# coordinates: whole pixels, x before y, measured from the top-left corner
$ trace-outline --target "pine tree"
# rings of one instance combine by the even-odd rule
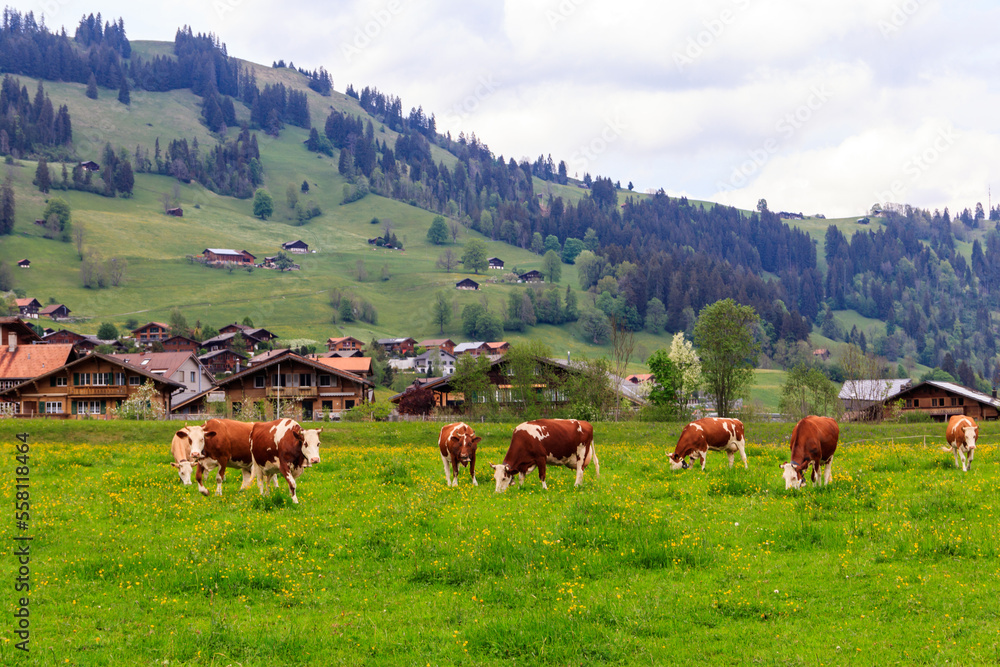
[[[15,218],[15,198],[13,186],[13,179],[12,174],[8,173],[0,190],[0,235],[8,235],[13,233]]]
[[[124,75],[121,78],[121,85],[119,90],[118,99],[119,102],[125,105],[130,105],[130,91],[127,79]]]
[[[51,176],[47,162],[44,157],[39,157],[36,170],[35,178],[34,182],[42,193],[48,193],[51,187]]]
[[[98,91],[97,82],[95,76],[92,71],[87,82],[86,95],[87,97],[94,100],[98,99]]]

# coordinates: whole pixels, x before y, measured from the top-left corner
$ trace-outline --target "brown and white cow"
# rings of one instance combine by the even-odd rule
[[[297,504],[297,479],[305,469],[320,462],[319,448],[320,444],[319,435],[323,429],[304,429],[292,419],[285,418],[267,422],[254,424],[250,436],[250,449],[253,462],[251,476],[258,481],[258,486],[262,496],[265,489],[265,476],[268,482],[279,473],[286,479],[293,502]],[[253,482],[245,481],[243,488],[247,488]]]
[[[593,460],[596,476],[600,478],[600,464],[593,445],[593,427],[586,420],[542,419],[522,423],[515,428],[510,446],[501,464],[491,465],[496,483],[495,492],[503,492],[510,486],[516,474],[519,478],[519,483],[523,485],[526,474],[537,468],[543,489],[547,489],[546,480],[546,465],[550,463],[576,469],[576,486],[582,485],[584,468]]]
[[[961,467],[963,471],[970,471],[974,457],[979,431],[978,423],[972,418],[967,416],[955,415],[949,419],[946,432],[946,440],[949,446],[941,449],[947,452],[953,452],[956,467]]]
[[[222,485],[227,467],[241,470],[243,475],[243,483],[247,484],[252,466],[250,450],[250,433],[254,424],[250,422],[242,422],[225,419],[209,419],[203,427],[204,435],[201,443],[193,442],[190,456],[198,462],[197,479],[199,490],[203,495],[208,495],[208,490],[202,483],[203,471],[217,469],[216,479],[217,483],[216,495],[222,495]]]
[[[740,420],[729,418],[704,418],[687,424],[683,429],[673,453],[669,455],[671,470],[689,468],[687,457],[691,457],[694,462],[700,457],[702,470],[704,470],[707,462],[707,450],[727,452],[730,469],[734,464],[735,454],[738,450],[746,470],[748,466],[745,448],[744,427]]]
[[[839,426],[834,419],[820,416],[807,416],[798,422],[791,434],[790,442],[791,460],[779,466],[782,470],[787,489],[800,488],[805,485],[804,472],[812,465],[811,479],[814,485],[819,485],[821,478],[819,469],[821,464],[824,466],[823,483],[828,485],[832,480],[832,459],[836,450],[839,438]]]
[[[439,447],[448,486],[458,486],[458,475],[460,466],[469,466],[473,486],[479,486],[475,474],[475,464],[477,444],[481,441],[481,437],[476,436],[473,429],[463,422],[447,424],[441,429],[439,437]]]
[[[203,449],[204,443],[204,430],[202,426],[193,425],[181,428],[174,434],[171,444],[171,451],[174,461],[170,464],[177,469],[180,479],[184,485],[190,485],[192,470],[198,462],[190,456],[193,445],[197,444],[199,450]]]

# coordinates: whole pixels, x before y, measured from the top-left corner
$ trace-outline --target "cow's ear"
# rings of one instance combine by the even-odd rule
[[[217,434],[215,431],[209,431],[204,433],[205,438],[210,438],[210,437],[214,438]]]
[[[189,437],[188,433],[184,430],[178,430],[175,434],[176,437],[185,438],[189,438]]]
[[[317,434],[321,433],[323,432],[323,428],[321,427],[317,429],[316,430]]]
[[[481,437],[477,436],[472,439],[472,440],[470,444],[473,445],[477,445],[482,439]]]
[[[500,466],[499,465],[490,463],[490,467],[495,470],[496,469]]]
[[[171,462],[170,465],[176,468],[178,468],[180,467],[179,463],[175,462]]]

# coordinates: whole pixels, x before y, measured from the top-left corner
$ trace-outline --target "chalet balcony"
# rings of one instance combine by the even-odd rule
[[[70,386],[68,393],[70,397],[77,397],[124,398],[128,398],[128,387],[124,386]]]
[[[266,390],[266,397],[270,399],[282,398],[287,399],[317,398],[319,394],[317,387],[268,387]]]

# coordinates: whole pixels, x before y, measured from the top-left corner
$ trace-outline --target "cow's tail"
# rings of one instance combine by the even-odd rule
[[[940,447],[943,452],[949,453],[953,451],[953,447],[951,446],[946,446],[944,447]]]
[[[593,442],[592,439],[588,447],[584,463],[584,468],[593,462],[596,477],[600,479],[600,465]]]

